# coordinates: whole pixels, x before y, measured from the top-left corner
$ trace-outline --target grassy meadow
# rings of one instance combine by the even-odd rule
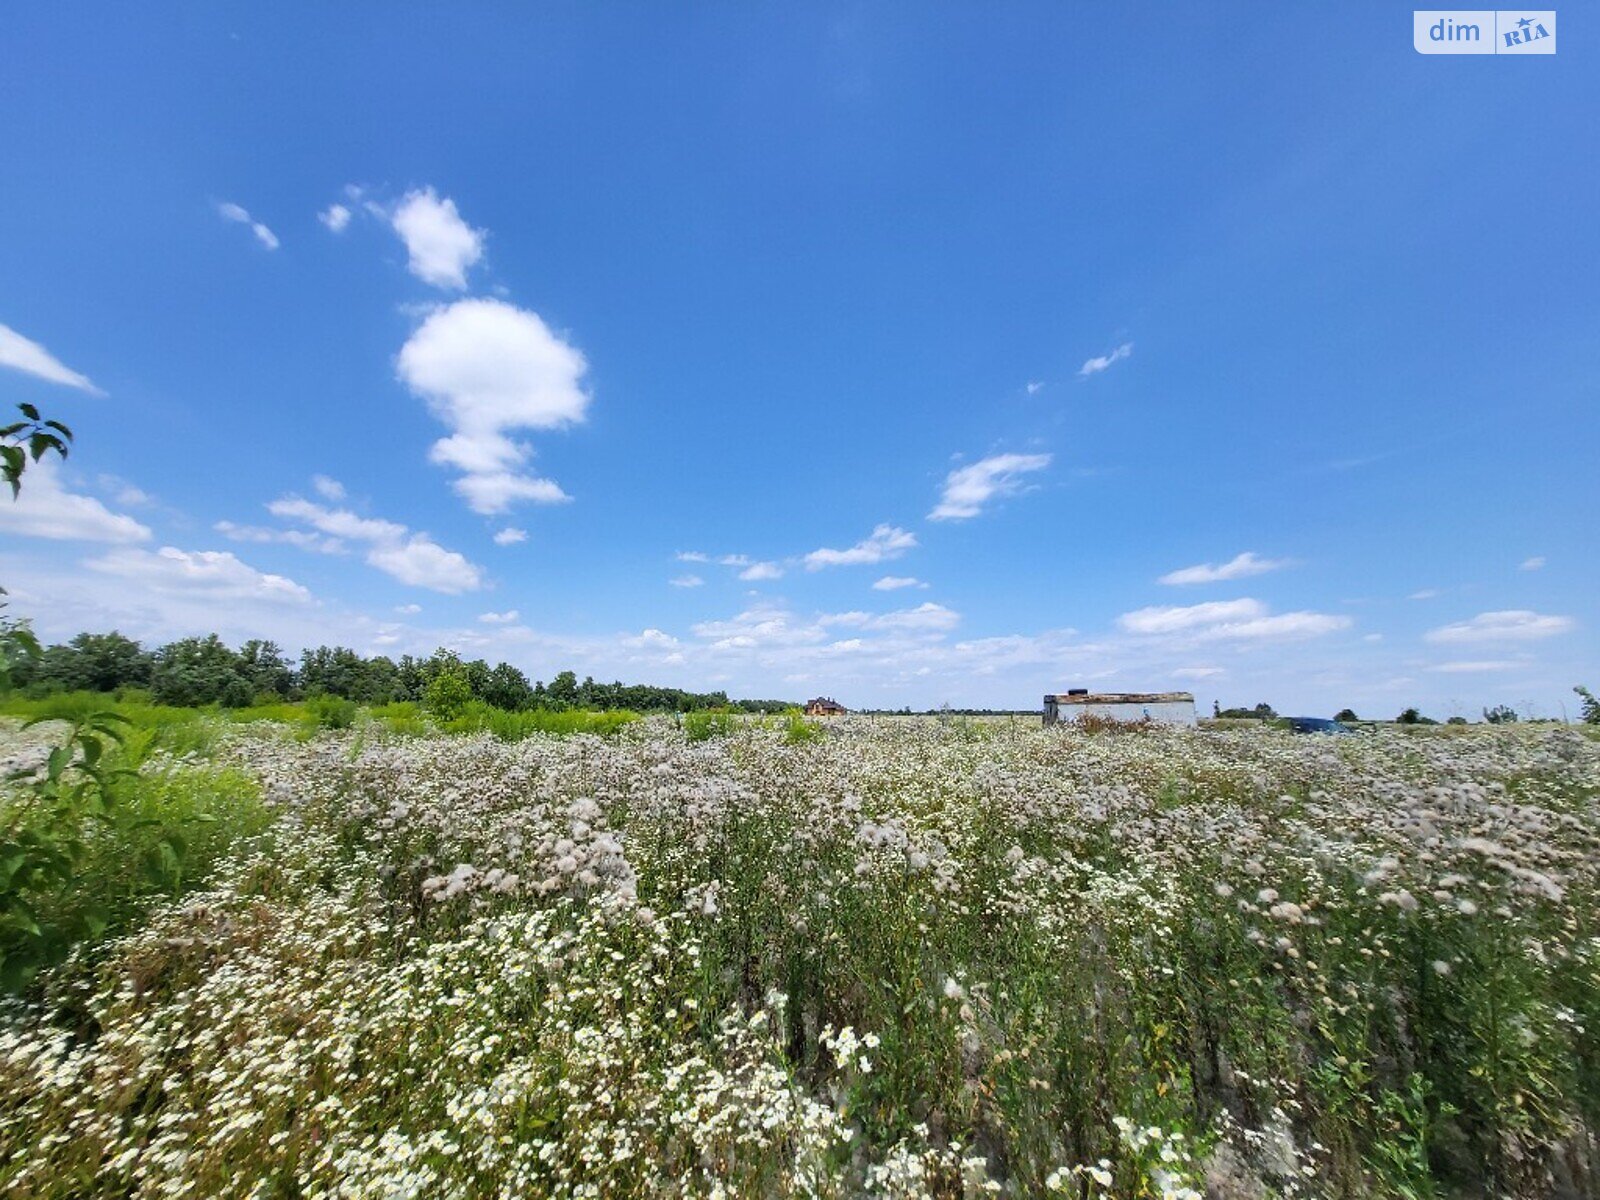
[[[57,936],[46,948],[18,925],[4,935],[38,959],[0,1007],[0,1195],[37,1197],[964,1196],[1181,1197],[1594,1197],[1600,1109],[1600,740],[1572,726],[1385,729],[1332,739],[1261,728],[1089,732],[966,718],[805,719],[464,711],[443,725],[411,706],[309,705],[225,713],[131,705],[104,818],[86,833],[69,882],[30,893],[29,921]],[[8,846],[46,819],[30,786],[66,727],[16,700],[0,734]]]

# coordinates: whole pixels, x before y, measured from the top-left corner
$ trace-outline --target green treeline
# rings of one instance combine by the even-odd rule
[[[145,692],[157,704],[185,707],[216,705],[233,709],[327,695],[368,705],[429,701],[429,692],[460,690],[459,703],[477,701],[507,712],[534,710],[613,710],[685,712],[728,708],[748,712],[780,712],[794,706],[789,700],[732,700],[722,691],[699,693],[644,684],[603,683],[563,670],[549,682],[532,682],[515,666],[502,662],[491,666],[483,659],[467,660],[442,647],[429,657],[365,657],[350,648],[322,646],[304,651],[295,663],[273,642],[252,638],[235,650],[215,635],[184,638],[151,650],[115,631],[103,634],[81,633],[67,643],[49,646],[36,657],[19,661],[12,670],[12,685],[26,696],[39,697],[72,692]],[[435,686],[441,676],[450,676],[449,684]]]

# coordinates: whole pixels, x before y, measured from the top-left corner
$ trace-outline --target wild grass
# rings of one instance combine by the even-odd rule
[[[459,716],[442,724],[443,731],[450,733],[468,733],[489,732],[502,741],[514,742],[536,734],[563,736],[584,733],[610,737],[639,719],[638,714],[620,710],[597,712],[582,710],[550,710],[540,709],[512,712],[474,701],[466,704]]]
[[[1304,739],[1272,730],[1096,732],[933,720],[835,721],[797,745],[784,722],[742,722],[711,738],[655,718],[612,740],[394,735],[377,719],[303,743],[225,726],[217,756],[258,778],[281,823],[270,848],[240,856],[202,893],[163,908],[114,947],[84,1005],[97,1037],[68,1036],[53,1011],[15,1012],[0,1030],[0,1192],[42,1197],[147,1195],[714,1196],[1430,1197],[1592,1195],[1600,1096],[1600,744],[1558,727]]]

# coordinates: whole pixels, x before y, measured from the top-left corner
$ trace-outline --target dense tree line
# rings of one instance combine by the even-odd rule
[[[650,685],[597,682],[563,670],[548,683],[530,680],[519,668],[504,662],[491,666],[483,659],[467,660],[442,647],[429,657],[365,657],[350,648],[323,646],[303,651],[296,663],[275,642],[253,639],[234,650],[215,635],[181,639],[152,650],[115,631],[104,634],[83,633],[64,644],[48,646],[34,660],[17,663],[11,683],[32,696],[71,691],[115,692],[138,688],[162,705],[239,707],[319,696],[333,696],[365,704],[423,700],[441,673],[461,677],[471,698],[511,712],[539,708],[684,712],[723,707],[753,712],[784,710],[792,701],[731,700],[724,691],[700,693]]]

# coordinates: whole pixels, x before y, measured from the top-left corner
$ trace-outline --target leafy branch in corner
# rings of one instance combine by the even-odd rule
[[[19,495],[23,475],[29,461],[38,462],[46,453],[53,452],[65,459],[74,436],[68,426],[53,420],[44,420],[35,406],[23,402],[18,407],[24,419],[0,429],[0,479],[10,486],[14,500]]]

